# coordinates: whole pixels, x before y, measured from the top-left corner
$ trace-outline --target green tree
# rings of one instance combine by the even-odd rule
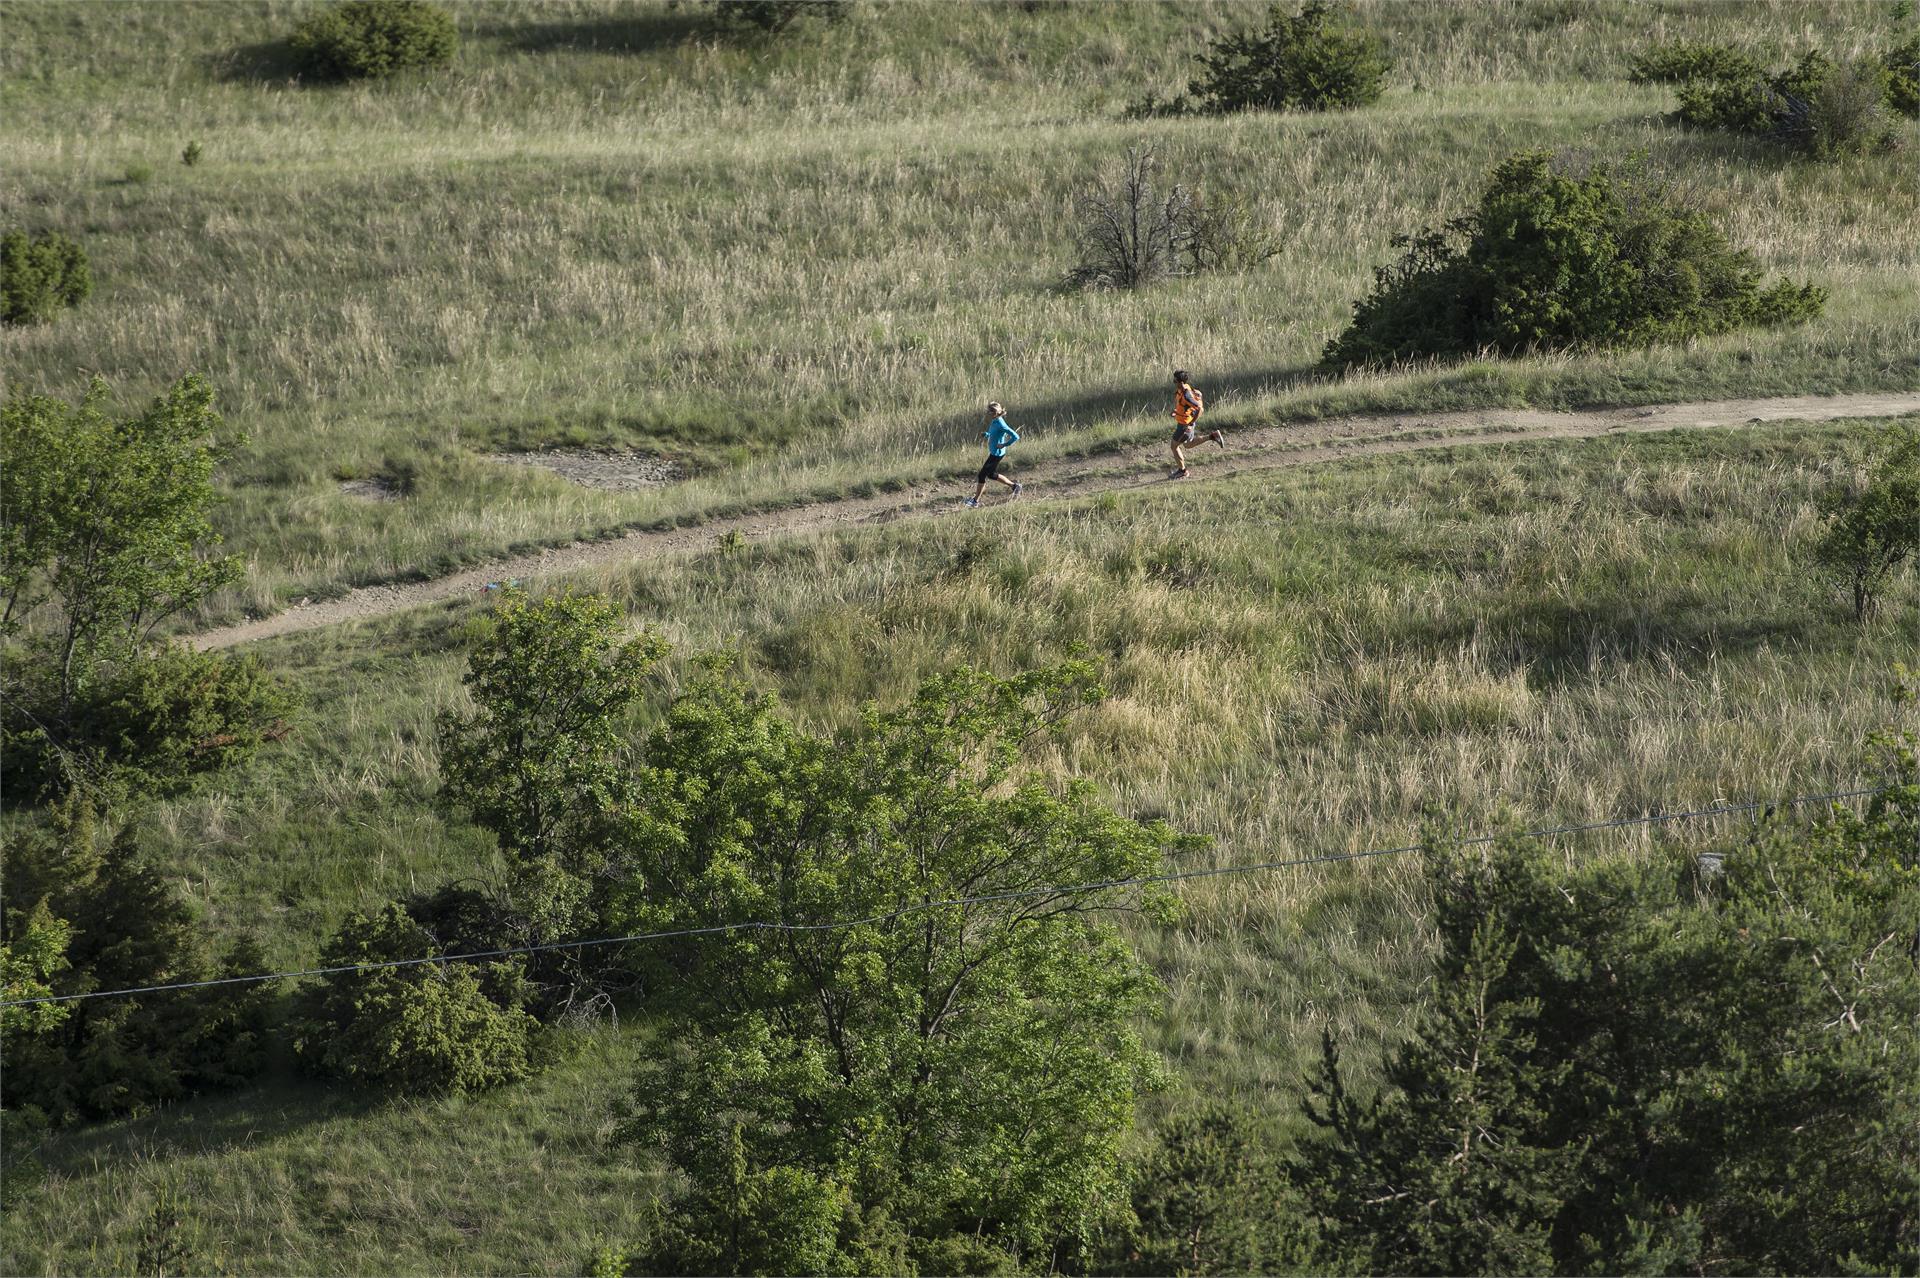
[[[604,596],[564,593],[535,600],[510,589],[491,618],[488,632],[472,653],[464,681],[474,703],[471,713],[445,712],[438,727],[444,800],[496,835],[515,872],[510,898],[527,915],[534,938],[549,939],[598,916],[609,884],[612,825],[625,817],[633,801],[632,763],[626,719],[645,692],[647,675],[667,650],[653,635],[624,636],[619,614]]]
[[[382,78],[408,69],[440,67],[450,62],[459,42],[454,16],[442,6],[421,0],[348,0],[310,16],[296,30],[289,41],[293,52],[311,74],[331,79]]]
[[[1192,108],[1212,114],[1248,110],[1326,110],[1358,108],[1379,100],[1390,64],[1378,39],[1368,32],[1342,29],[1334,22],[1332,6],[1320,0],[1309,0],[1293,15],[1277,4],[1271,8],[1267,29],[1223,36],[1200,60],[1204,71],[1189,84]]]
[[[1836,487],[1821,500],[1826,529],[1812,545],[1811,556],[1817,571],[1850,595],[1856,619],[1863,621],[1875,611],[1880,596],[1895,571],[1920,548],[1920,431],[1909,428],[1893,431],[1871,467],[1863,488]]]
[[[71,965],[65,955],[71,938],[71,925],[53,916],[44,898],[28,910],[0,943],[0,1000],[10,1004],[50,997],[54,991],[48,980]],[[0,1007],[0,1032],[28,1034],[51,1028],[64,1019],[67,1009],[61,1003]]]
[[[240,576],[237,559],[207,553],[220,540],[212,530],[213,472],[225,453],[209,384],[195,375],[180,381],[139,415],[118,419],[105,410],[106,386],[96,378],[81,404],[16,392],[0,411],[0,582],[0,642],[6,650],[7,743],[14,793],[62,789],[77,780],[96,780],[125,766],[153,781],[205,770],[251,748],[278,729],[293,700],[248,661],[169,651],[158,628]]]
[[[189,982],[261,970],[259,947],[243,939],[216,958],[191,910],[127,832],[100,818],[82,796],[62,802],[47,828],[23,832],[10,839],[0,866],[6,885],[5,911],[0,911],[0,942],[15,951],[50,919],[63,920],[69,929],[62,964],[42,968],[42,981],[54,995],[86,994],[97,990]],[[21,1022],[11,1014],[0,1025],[0,1048],[7,1065],[0,1077],[0,1103],[9,1109],[36,1107],[55,1122],[138,1112],[186,1095],[235,1084],[255,1074],[264,1062],[265,993],[258,985],[236,985],[70,1002],[56,1022]]]
[[[63,307],[76,306],[92,292],[92,280],[86,252],[75,241],[57,232],[31,237],[21,230],[13,230],[0,237],[0,322],[10,325],[39,324],[52,319]]]
[[[1380,1272],[1762,1272],[1911,1271],[1918,1263],[1920,1137],[1920,981],[1914,944],[1920,936],[1920,790],[1912,735],[1887,735],[1878,742],[1893,784],[1858,815],[1839,811],[1803,829],[1777,825],[1744,845],[1720,848],[1717,873],[1688,856],[1597,863],[1568,876],[1548,849],[1513,839],[1481,854],[1439,847],[1430,870],[1439,947],[1432,1004],[1414,1037],[1390,1054],[1378,1094],[1356,1099],[1330,1042],[1307,1111],[1327,1136],[1299,1152],[1294,1175],[1326,1226],[1326,1263]]]
[[[1135,1097],[1157,1070],[1133,1029],[1156,987],[1101,912],[1124,907],[1163,916],[1172,906],[1165,890],[1115,882],[1157,871],[1167,850],[1192,846],[1162,826],[1137,824],[1106,809],[1083,783],[1054,789],[1019,770],[1024,745],[1100,694],[1087,665],[1078,662],[1005,680],[965,670],[929,681],[903,710],[867,713],[859,729],[833,741],[797,730],[772,701],[716,676],[681,698],[647,743],[635,816],[623,840],[636,874],[615,900],[615,924],[625,931],[733,926],[654,955],[655,1005],[677,1018],[679,1046],[642,1077],[628,1137],[662,1146],[703,1202],[740,1179],[770,1177],[810,1203],[806,1220],[824,1220],[826,1197],[850,1195],[834,1242],[840,1257],[884,1257],[899,1230],[922,1265],[956,1264],[955,1235],[979,1239],[972,1261],[1046,1265],[1061,1240],[1081,1238],[1125,1191],[1118,1144],[1130,1127]]]

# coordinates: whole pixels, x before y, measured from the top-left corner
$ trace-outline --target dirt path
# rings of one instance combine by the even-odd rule
[[[1735,426],[1775,420],[1821,421],[1844,417],[1888,417],[1920,412],[1920,391],[1825,397],[1793,397],[1705,402],[1573,412],[1498,409],[1443,414],[1353,417],[1232,432],[1225,454],[1210,446],[1189,450],[1197,466],[1189,483],[1334,459],[1460,446]],[[803,505],[761,514],[720,518],[690,528],[633,532],[603,541],[578,543],[507,558],[433,580],[358,588],[336,599],[296,606],[266,618],[204,632],[189,640],[199,648],[219,648],[378,615],[486,589],[487,583],[532,578],[703,546],[729,533],[761,537],[909,518],[967,515],[961,501],[971,490],[970,474],[921,481],[891,493]],[[1042,501],[1166,483],[1171,461],[1162,437],[1151,442],[1092,457],[1016,465],[1013,469],[1029,487],[1022,501]]]

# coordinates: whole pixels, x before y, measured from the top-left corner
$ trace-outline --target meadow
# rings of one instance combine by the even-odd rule
[[[1894,26],[1882,5],[1359,7],[1403,60],[1381,104],[1352,114],[1132,121],[1126,104],[1182,81],[1206,38],[1259,16],[1248,4],[940,5],[874,5],[856,21],[759,42],[716,39],[693,10],[603,5],[463,5],[464,47],[449,74],[360,88],[292,83],[282,43],[300,5],[9,6],[0,88],[12,161],[0,178],[0,206],[25,225],[73,228],[94,255],[97,295],[59,325],[3,335],[8,383],[75,398],[96,372],[129,404],[190,370],[212,376],[231,427],[248,438],[230,470],[223,532],[249,565],[246,583],[217,607],[227,615],[634,524],[800,500],[912,476],[964,472],[985,399],[1008,402],[1029,456],[1096,448],[1158,422],[1167,368],[1192,367],[1224,425],[1358,410],[1652,402],[1731,395],[1907,388],[1920,384],[1920,182],[1912,165],[1883,154],[1816,166],[1662,123],[1671,93],[1624,83],[1626,59],[1650,37],[1712,35],[1785,55],[1813,43],[1838,53],[1870,46]],[[1399,234],[1461,212],[1494,160],[1533,145],[1645,159],[1683,184],[1768,271],[1815,280],[1833,294],[1817,324],[1603,356],[1557,356],[1328,380],[1313,365]],[[1181,279],[1143,294],[1065,292],[1075,195],[1111,176],[1130,144],[1155,147],[1171,180],[1252,199],[1283,251],[1259,271]],[[633,448],[675,459],[693,478],[641,493],[598,492],[486,459],[487,453],[557,445]],[[348,479],[384,479],[401,500],[371,503],[340,488]],[[190,168],[176,158],[194,140],[206,157]]]
[[[705,652],[727,652],[813,726],[843,725],[865,699],[893,700],[917,678],[962,661],[1012,672],[1084,647],[1099,660],[1112,696],[1033,762],[1050,774],[1088,776],[1124,813],[1162,816],[1214,840],[1194,866],[1283,859],[1409,843],[1430,816],[1464,832],[1567,823],[1868,785],[1863,738],[1893,719],[1891,666],[1910,656],[1920,594],[1906,575],[1880,621],[1862,630],[1798,560],[1819,490],[1849,474],[1880,426],[1845,424],[1492,448],[1343,462],[1266,477],[991,512],[968,538],[910,524],[692,554],[586,577],[675,644],[647,722]],[[50,1146],[48,1184],[9,1214],[6,1255],[21,1273],[86,1268],[87,1248],[129,1244],[160,1190],[171,1191],[236,1268],[330,1273],[566,1271],[600,1238],[632,1233],[650,1201],[647,1165],[606,1140],[651,1031],[642,1005],[615,1026],[568,1032],[572,1055],[537,1082],[483,1098],[381,1104],[276,1072],[265,1086],[75,1132]],[[435,809],[434,715],[462,701],[463,653],[484,602],[464,601],[266,644],[271,665],[313,698],[301,729],[210,791],[156,806],[140,825],[217,931],[257,930],[274,964],[306,964],[339,918],[395,894],[499,871],[483,835]],[[1177,1071],[1156,1113],[1223,1090],[1248,1097],[1291,1130],[1299,1078],[1329,1026],[1362,1062],[1409,1024],[1428,943],[1417,862],[1404,857],[1202,881],[1182,888],[1186,917],[1171,929],[1129,928],[1166,988],[1165,1013],[1148,1032]],[[1740,837],[1752,816],[1562,838],[1568,861]]]
[[[1358,4],[1401,61],[1380,104],[1351,114],[1130,121],[1128,103],[1183,81],[1203,40],[1262,14],[1246,3],[862,4],[855,20],[767,41],[715,37],[693,6],[490,2],[459,7],[463,47],[447,74],[358,87],[294,83],[283,39],[308,4],[14,3],[0,12],[1,207],[8,223],[69,229],[93,254],[96,295],[49,327],[0,330],[4,384],[76,399],[96,372],[129,405],[190,370],[210,375],[239,444],[216,519],[248,576],[209,612],[221,618],[617,528],[795,502],[919,476],[970,472],[981,402],[1005,400],[1029,458],[1098,450],[1160,431],[1167,369],[1192,367],[1220,425],[1298,421],[1355,411],[1649,403],[1726,396],[1920,388],[1920,177],[1907,152],[1816,165],[1662,123],[1672,93],[1625,82],[1626,59],[1653,37],[1721,38],[1777,54],[1864,49],[1891,28],[1888,4]],[[1112,693],[1031,762],[1050,777],[1085,776],[1114,807],[1210,837],[1191,869],[1405,845],[1427,820],[1478,833],[1870,785],[1864,738],[1894,718],[1891,667],[1913,658],[1920,584],[1909,570],[1865,627],[1806,565],[1820,494],[1858,476],[1884,423],[1838,423],[1439,450],[981,512],[970,529],[942,519],[716,546],[578,576],[674,645],[635,730],[661,712],[702,654],[725,653],[811,727],[832,730],[956,663],[1012,673],[1085,649]],[[564,1057],[534,1082],[474,1098],[386,1101],[305,1080],[282,1058],[256,1086],[54,1136],[44,1182],[6,1203],[0,1269],[17,1274],[125,1269],[154,1206],[167,1201],[234,1272],[576,1272],[600,1243],[634,1236],[653,1209],[656,1169],[609,1139],[655,1031],[644,1004],[564,1035]],[[437,715],[463,703],[463,662],[489,600],[480,596],[259,644],[260,656],[307,699],[292,734],[187,795],[151,804],[133,822],[215,937],[256,934],[276,968],[306,965],[345,916],[408,892],[501,873],[491,838],[438,806]],[[1398,233],[1461,211],[1494,160],[1526,146],[1646,153],[1766,267],[1832,291],[1814,324],[1623,352],[1530,357],[1328,379],[1313,366]],[[1207,1094],[1238,1094],[1295,1134],[1300,1076],[1331,1026],[1363,1070],[1417,1015],[1430,938],[1417,860],[1399,857],[1193,882],[1176,926],[1127,928],[1165,988],[1165,1012],[1144,1030],[1174,1068],[1147,1125]],[[1182,181],[1251,198],[1284,247],[1256,272],[1180,279],[1146,294],[1067,293],[1073,197],[1145,141]],[[556,446],[633,448],[677,460],[691,477],[637,493],[587,490],[486,454]],[[1559,839],[1568,862],[1739,837],[1747,816]],[[373,477],[400,496],[369,503],[340,485]]]

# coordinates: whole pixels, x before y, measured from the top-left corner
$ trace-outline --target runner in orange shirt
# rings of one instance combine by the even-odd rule
[[[1183,447],[1196,442],[1198,421],[1204,411],[1204,398],[1201,392],[1190,384],[1190,374],[1185,370],[1176,370],[1173,374],[1176,390],[1173,413],[1176,424],[1172,439],[1172,450],[1177,466],[1170,478],[1186,478],[1189,473]],[[1224,433],[1216,428],[1205,437],[1225,449]]]

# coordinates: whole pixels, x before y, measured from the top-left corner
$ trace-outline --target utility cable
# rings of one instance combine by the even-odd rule
[[[935,909],[982,904],[1353,861],[1419,852],[1428,845],[1418,844],[1284,860],[1232,865],[1063,885],[1054,885],[918,903],[859,919],[800,924],[759,921],[733,922],[656,932],[582,939],[430,957],[352,964],[2,1001],[0,1008],[23,1007],[320,976],[509,957],[537,953],[755,931],[799,933],[832,931],[875,925]],[[1518,832],[1480,835],[1454,841],[1456,846],[1480,846],[1508,837],[1541,838],[1859,798],[1884,793],[1889,787],[1884,786],[1774,800],[1764,800],[1670,813],[1658,813]]]

